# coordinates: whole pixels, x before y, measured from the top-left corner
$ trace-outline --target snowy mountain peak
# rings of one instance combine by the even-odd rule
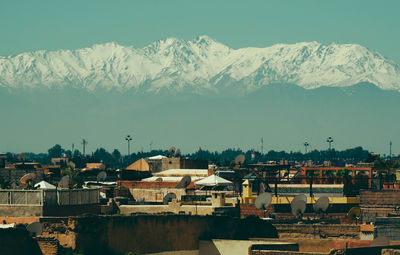
[[[251,91],[266,85],[280,83],[290,83],[309,89],[325,86],[346,87],[362,82],[372,83],[383,89],[400,91],[400,66],[376,52],[356,44],[336,44],[324,45],[318,42],[303,42],[292,44],[277,44],[264,48],[244,48],[235,50],[207,36],[200,36],[188,41],[171,37],[154,42],[143,48],[135,48],[131,46],[123,46],[114,42],[93,45],[92,47],[75,50],[39,51],[0,58],[0,86],[12,88],[37,87],[61,87],[65,86],[80,87],[93,91],[100,87],[111,89],[125,90],[131,88],[155,91],[162,89],[180,90],[184,88],[192,88],[196,91],[204,89],[217,91],[222,87],[227,88],[234,85],[244,91]]]

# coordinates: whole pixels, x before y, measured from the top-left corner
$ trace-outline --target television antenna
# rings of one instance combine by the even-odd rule
[[[389,157],[391,160],[392,156],[392,141],[390,141],[389,146],[390,147],[389,150]]]

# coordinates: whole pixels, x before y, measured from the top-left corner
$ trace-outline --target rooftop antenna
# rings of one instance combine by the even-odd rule
[[[390,148],[389,153],[389,157],[391,160],[392,156],[392,141],[390,141],[389,146]]]
[[[305,149],[305,154],[307,154],[307,149],[309,145],[310,147],[310,145],[306,140],[303,145],[304,145]]]
[[[83,156],[87,155],[85,154],[85,150],[86,146],[88,143],[85,139],[82,139],[83,152]]]
[[[328,137],[326,141],[329,145],[329,151],[331,151],[331,145],[333,142],[333,138],[332,137]]]
[[[125,138],[126,142],[127,140],[128,150],[128,157],[130,154],[130,141],[132,141],[133,137],[129,135],[128,134]]]
[[[149,145],[149,152],[153,151],[152,150],[153,141],[151,141]]]
[[[74,154],[74,143],[72,143],[72,149],[71,153],[72,155],[71,156],[75,155]]]

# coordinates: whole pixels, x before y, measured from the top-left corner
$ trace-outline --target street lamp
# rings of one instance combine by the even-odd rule
[[[333,143],[333,138],[332,137],[328,137],[326,141],[327,143],[328,141],[329,147],[329,151],[331,151],[331,143]]]
[[[126,142],[127,140],[128,148],[128,157],[130,154],[130,142],[133,138],[129,135],[128,134],[125,138]]]
[[[303,144],[305,148],[305,154],[307,154],[307,149],[310,144],[306,141],[307,142],[303,142],[305,143]]]

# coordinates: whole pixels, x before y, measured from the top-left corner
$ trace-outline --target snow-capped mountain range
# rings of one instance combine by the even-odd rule
[[[379,53],[356,44],[337,44],[323,45],[317,42],[305,42],[293,44],[278,44],[264,48],[251,48],[233,49],[206,36],[201,36],[189,41],[172,38],[157,41],[143,48],[137,48],[110,43],[95,45],[91,47],[74,50],[40,51],[25,53],[13,56],[0,57],[0,87],[12,88],[59,87],[71,87],[84,88],[89,91],[94,91],[98,88],[113,89],[124,91],[130,88],[147,91],[158,91],[162,89],[181,90],[185,88],[191,88],[195,91],[207,89],[218,91],[218,88],[237,84],[245,91],[252,91],[263,86],[273,84],[294,84],[309,90],[323,86],[344,87],[363,82],[372,83],[384,90],[400,90],[400,66],[393,61],[386,58]]]

